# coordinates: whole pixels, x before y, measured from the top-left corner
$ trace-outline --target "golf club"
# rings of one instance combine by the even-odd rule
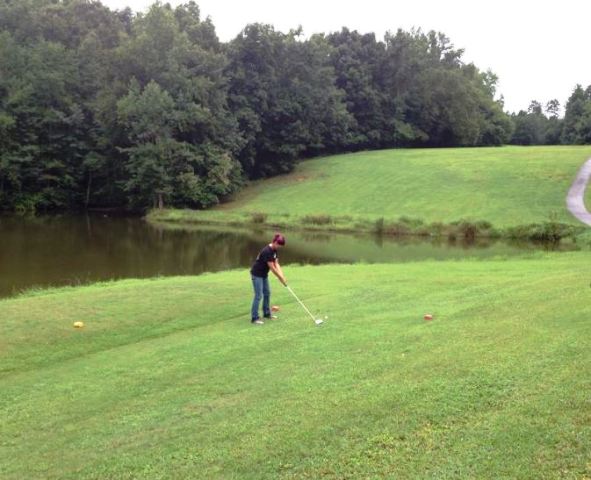
[[[286,287],[293,296],[304,309],[312,319],[315,323],[316,325],[320,325],[324,322],[323,321],[322,319],[315,319],[314,317],[309,310],[288,285],[285,285]]]

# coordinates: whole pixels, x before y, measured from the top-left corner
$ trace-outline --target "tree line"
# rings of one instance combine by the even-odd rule
[[[291,171],[298,159],[330,153],[397,147],[438,147],[546,143],[588,143],[591,137],[591,88],[577,88],[566,106],[565,118],[535,102],[528,111],[512,115],[503,112],[503,101],[495,99],[497,76],[462,61],[463,50],[455,48],[444,34],[417,30],[387,33],[383,40],[348,29],[304,38],[300,28],[284,34],[265,24],[250,24],[232,42],[220,43],[211,19],[202,19],[197,3],[191,1],[175,8],[157,2],[145,13],[135,14],[129,9],[113,11],[96,0],[0,0],[0,209],[28,211],[58,209],[124,207],[138,209],[160,206],[207,208],[240,189],[246,180],[267,177]]]
[[[527,110],[511,115],[514,126],[513,134],[510,143],[520,145],[547,145],[570,144],[591,144],[591,85],[584,89],[577,84],[566,105],[564,118],[559,118],[560,104],[556,99],[551,100],[544,106],[538,101],[532,101]]]

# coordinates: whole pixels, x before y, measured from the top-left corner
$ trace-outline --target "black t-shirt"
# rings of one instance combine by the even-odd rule
[[[274,261],[278,259],[277,253],[269,244],[266,247],[262,249],[256,259],[256,260],[251,269],[251,274],[255,276],[265,278],[268,276],[269,270],[268,262]]]

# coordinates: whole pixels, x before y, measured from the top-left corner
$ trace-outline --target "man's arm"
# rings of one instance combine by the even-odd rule
[[[281,275],[285,281],[285,276],[282,270],[278,259],[276,259],[275,262],[276,267],[278,271]]]
[[[270,261],[268,262],[267,262],[270,269],[277,277],[282,284],[286,286],[287,286],[287,282],[284,275],[278,262],[274,261]]]

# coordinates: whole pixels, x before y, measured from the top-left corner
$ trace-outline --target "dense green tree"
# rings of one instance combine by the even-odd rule
[[[331,48],[323,36],[314,36],[306,41],[299,40],[300,31],[292,31],[287,34],[277,32],[269,25],[254,24],[246,27],[242,33],[230,43],[228,50],[229,62],[227,73],[230,83],[230,105],[238,120],[245,144],[240,154],[240,160],[246,172],[254,178],[290,171],[300,155],[337,149],[345,143],[350,117],[345,105],[342,92],[335,86],[334,72],[329,60]]]
[[[303,127],[300,141],[305,144],[303,154],[312,155],[340,150],[347,140],[353,119],[347,109],[344,97],[344,92],[336,86],[334,69],[329,59],[332,52],[332,48],[323,35],[315,35],[305,42],[290,41],[288,45],[288,52],[289,64],[283,72],[283,83],[289,82],[289,95],[291,104],[297,104],[297,109],[293,112],[293,116],[297,116]]]
[[[521,111],[514,117],[515,129],[511,143],[522,145],[540,145],[545,143],[546,117],[543,115],[541,103],[534,100],[529,105],[527,112]]]
[[[20,146],[17,151],[4,149],[1,154],[12,179],[20,178],[15,185],[19,193],[10,195],[12,207],[21,206],[28,208],[69,208],[90,202],[93,171],[99,176],[105,177],[104,151],[109,143],[103,138],[96,122],[93,103],[98,91],[107,84],[105,75],[108,51],[118,41],[120,32],[124,31],[131,12],[113,13],[98,2],[26,0],[16,2],[0,1],[0,28],[10,35],[14,41],[9,53],[3,52],[2,61],[11,63],[6,68],[5,105],[10,109],[15,123],[11,132]],[[116,197],[110,191],[110,202]]]
[[[560,108],[560,102],[556,99],[552,99],[546,103],[545,111],[548,119],[545,134],[545,144],[556,145],[561,143],[561,138],[563,125],[563,121],[559,118]]]
[[[559,117],[560,107],[560,103],[557,99],[553,99],[549,101],[548,101],[545,108],[546,114],[547,114],[549,118],[557,118]]]
[[[40,39],[61,44],[68,49],[73,49],[79,46],[89,32],[95,32],[103,45],[108,48],[112,48],[118,45],[121,28],[130,28],[132,16],[131,10],[127,9],[120,12],[112,12],[98,1],[88,0],[1,0],[0,5],[0,30],[10,31],[21,45],[35,42]]]
[[[582,144],[591,143],[591,85],[584,90],[581,85],[577,85],[567,102],[565,110],[564,124],[562,134],[562,142],[568,144]]]
[[[74,93],[78,83],[76,66],[73,54],[61,45],[53,42],[38,41],[33,48],[19,46],[6,31],[0,41],[1,101],[0,122],[3,133],[3,147],[0,156],[4,168],[0,173],[2,188],[10,206],[29,209],[40,207],[50,208],[55,207],[66,208],[76,203],[76,183],[80,175],[79,166],[86,147],[80,137],[84,122],[83,113]]]
[[[118,102],[117,110],[128,134],[128,144],[121,147],[128,154],[127,171],[129,178],[124,187],[135,205],[155,204],[162,206],[165,200],[171,204],[206,207],[218,202],[220,197],[232,193],[240,183],[240,167],[233,157],[241,145],[236,123],[227,106],[225,80],[222,74],[226,58],[218,52],[219,45],[206,24],[204,32],[199,33],[199,12],[194,2],[173,11],[168,5],[153,5],[147,14],[134,22],[132,34],[118,49],[117,83],[131,82],[127,95]],[[205,44],[193,43],[192,38]]]
[[[510,136],[512,123],[502,109],[502,104],[494,100],[497,77],[490,72],[482,73],[472,65],[464,65],[461,61],[462,51],[454,48],[443,34],[432,32],[424,35],[420,30],[408,32],[400,30],[395,34],[387,34],[384,42],[376,42],[374,35],[363,35],[345,29],[328,37],[335,48],[333,62],[337,75],[337,84],[345,90],[348,108],[355,118],[348,147],[375,148],[398,146],[496,145],[506,142]]]
[[[530,103],[527,111],[521,111],[516,115],[512,116],[515,126],[515,130],[510,143],[522,145],[560,144],[563,127],[563,120],[559,118],[560,104],[556,99],[548,101],[544,112],[541,102],[535,100]]]
[[[220,53],[223,47],[217,36],[214,25],[209,17],[202,21],[199,8],[195,2],[191,0],[177,7],[174,12],[175,17],[180,31],[186,33],[188,38],[192,44],[200,45],[203,48]]]
[[[391,143],[387,121],[386,99],[381,84],[381,69],[385,59],[385,43],[377,41],[374,34],[363,34],[343,28],[340,32],[334,33],[327,36],[328,42],[333,46],[331,58],[336,77],[336,86],[345,92],[345,99],[347,111],[353,116],[343,148],[355,149],[379,148]]]
[[[513,133],[515,125],[510,116],[503,111],[503,100],[502,96],[498,101],[494,99],[496,91],[496,83],[498,79],[491,71],[485,73],[481,73],[483,80],[480,88],[484,87],[484,95],[481,95],[481,100],[485,105],[481,111],[482,116],[481,121],[480,137],[477,143],[484,146],[491,145],[500,145],[509,143]]]
[[[454,49],[449,40],[442,33],[431,32],[424,34],[420,30],[408,32],[400,30],[394,35],[386,34],[385,90],[389,99],[392,130],[397,132],[396,141],[401,144],[439,146],[500,144],[507,140],[511,131],[511,122],[503,112],[500,104],[494,100],[496,77],[489,72],[483,74],[472,64],[465,65],[461,60],[463,51]]]
[[[150,205],[161,208],[165,201],[178,206],[206,207],[218,202],[220,197],[232,192],[240,178],[236,163],[226,151],[210,143],[196,145],[177,140],[180,113],[172,96],[152,80],[142,91],[137,81],[133,81],[128,94],[118,102],[118,112],[121,120],[127,128],[132,145],[124,150],[130,155],[127,164],[129,179],[126,183],[125,188],[134,204],[140,206]]]

